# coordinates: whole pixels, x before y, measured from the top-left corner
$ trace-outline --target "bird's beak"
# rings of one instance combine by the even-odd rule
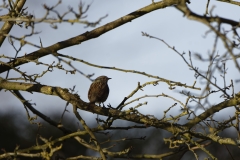
[[[108,80],[111,79],[113,78],[108,78]]]

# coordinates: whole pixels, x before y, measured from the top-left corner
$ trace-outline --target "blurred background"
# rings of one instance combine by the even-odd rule
[[[141,71],[167,79],[191,85],[197,80],[196,87],[204,86],[199,79],[194,78],[194,74],[180,56],[160,41],[142,36],[142,31],[162,39],[170,45],[175,47],[180,53],[187,52],[198,53],[207,58],[213,47],[215,37],[213,33],[208,33],[209,28],[196,21],[189,20],[173,6],[152,12],[104,34],[99,37],[59,51],[59,53],[75,57],[94,64],[131,70]],[[63,135],[60,131],[39,119],[35,120],[43,125],[39,128],[37,124],[30,124],[27,118],[26,112],[21,102],[8,91],[1,90],[0,95],[0,149],[12,152],[18,144],[22,149],[36,144],[36,136],[39,134],[46,138],[55,138]],[[110,93],[105,105],[110,104],[114,108],[137,87],[138,82],[143,83],[155,80],[142,75],[98,68],[77,62],[71,62],[76,68],[86,74],[94,74],[93,78],[103,75],[113,78],[109,81]],[[169,132],[151,127],[147,129],[137,129],[122,131],[111,130],[107,135],[99,134],[103,141],[113,136],[117,139],[142,137],[146,136],[146,140],[134,140],[116,144],[113,150],[133,146],[133,153],[152,154],[150,153],[160,154],[168,151],[168,144],[164,144],[162,137],[170,137]],[[151,0],[123,0],[119,1],[105,0],[81,0],[84,4],[90,6],[85,19],[89,21],[96,21],[101,17],[107,15],[96,28],[115,20],[152,3]],[[53,29],[49,24],[42,23],[35,25],[35,31],[39,31],[39,34],[26,38],[26,40],[38,45],[42,42],[43,48],[94,29],[94,27],[86,27],[82,24],[73,24],[65,23],[57,24],[57,29]],[[58,86],[65,88],[76,86],[75,90],[82,100],[88,102],[87,94],[91,81],[80,74],[66,74],[65,71],[54,69],[53,72],[49,72],[37,80],[43,85]],[[66,102],[57,97],[34,93],[21,92],[24,97],[32,103],[40,111],[54,120],[59,121],[64,110]],[[135,106],[139,103],[148,102],[146,106],[142,106],[137,110],[144,114],[153,115],[158,118],[162,118],[163,112],[175,103],[171,99],[164,97],[155,97],[141,100],[126,107],[125,109]],[[141,96],[147,95],[168,94],[184,103],[187,97],[178,93],[184,89],[199,95],[201,91],[178,87],[171,91],[166,83],[160,83],[156,86],[148,86],[133,96],[131,100]],[[214,1],[210,1],[209,9],[214,8],[211,14],[239,21],[239,6]],[[73,140],[69,140],[65,142],[63,151],[59,154],[67,157],[86,153],[92,155],[96,154],[80,145]],[[56,4],[58,0],[27,1],[25,5],[28,12],[39,18],[44,16],[43,4],[50,6]],[[78,121],[72,112],[72,106],[68,106],[68,112],[64,114],[63,124],[74,131],[79,129]],[[227,84],[239,78],[239,74],[232,61],[226,61],[227,71],[226,80]],[[28,74],[40,73],[48,67],[28,63],[19,67]],[[207,1],[196,0],[189,4],[190,9],[200,15],[204,15]],[[58,13],[65,13],[70,6],[77,10],[80,2],[76,0],[64,1],[57,8]],[[97,127],[96,119],[97,115],[89,112],[78,111],[90,127]],[[219,159],[228,159],[229,155],[224,146],[217,148],[213,144],[209,147]],[[0,49],[0,55],[15,56],[16,52],[6,39]],[[9,34],[19,37],[29,33],[30,30],[15,25]],[[234,114],[234,109],[230,108],[218,113],[215,118],[223,120]],[[17,56],[22,56],[38,49],[26,44]],[[193,64],[205,72],[208,68],[209,63],[204,63],[193,58]],[[49,64],[59,61],[54,57],[49,55],[38,60]],[[210,104],[216,104],[222,101],[219,94],[215,94],[210,97]],[[228,137],[237,138],[236,132],[231,128],[227,131],[223,132],[221,137],[228,133]],[[167,115],[177,115],[181,110],[179,103]],[[126,121],[116,121],[114,126],[127,126],[133,124]],[[223,45],[219,40],[217,48],[218,53],[223,54],[225,50]],[[220,74],[215,72],[219,85],[224,84]],[[182,159],[189,159],[194,158],[193,153],[188,153]],[[10,71],[9,77],[20,77],[18,73]],[[239,92],[239,84],[235,82],[235,93]],[[226,25],[224,30],[230,30],[231,26]],[[8,12],[1,10],[0,15],[6,14]],[[6,76],[6,72],[0,74],[1,78]],[[233,152],[239,148],[231,146]],[[199,153],[201,159],[207,155]],[[200,114],[203,110],[199,109],[195,113]],[[15,46],[19,48],[20,44],[16,41]],[[63,64],[64,68],[72,69],[68,66]],[[180,119],[183,124],[186,119]],[[7,60],[0,58],[1,62]],[[4,22],[0,22],[1,27]]]

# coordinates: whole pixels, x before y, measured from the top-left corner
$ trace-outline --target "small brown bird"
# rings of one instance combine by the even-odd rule
[[[98,104],[105,102],[109,94],[109,88],[107,83],[109,79],[112,79],[105,76],[101,76],[97,78],[96,78],[91,85],[88,92],[88,98],[91,104],[92,103],[100,103]],[[104,107],[104,104],[103,105]]]

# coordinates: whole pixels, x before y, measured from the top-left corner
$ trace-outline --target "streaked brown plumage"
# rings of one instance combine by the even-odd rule
[[[100,103],[98,104],[105,102],[109,94],[109,88],[107,83],[109,79],[112,79],[105,76],[101,76],[97,78],[96,78],[91,85],[88,92],[88,98],[91,104],[92,103]]]

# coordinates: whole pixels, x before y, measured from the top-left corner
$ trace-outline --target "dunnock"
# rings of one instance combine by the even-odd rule
[[[92,103],[100,103],[98,104],[105,102],[109,94],[109,88],[107,83],[109,79],[112,79],[105,76],[101,76],[97,78],[96,78],[91,85],[88,92],[88,98],[91,104]]]

